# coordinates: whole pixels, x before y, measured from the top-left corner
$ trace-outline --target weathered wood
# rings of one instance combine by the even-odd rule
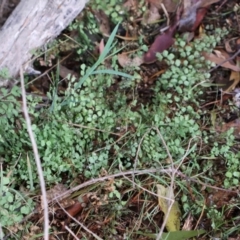
[[[28,67],[28,63],[32,56],[31,51],[42,46],[60,34],[62,30],[66,28],[77,15],[81,12],[88,0],[21,0],[21,1],[12,13],[5,23],[0,32],[0,71],[4,68],[8,69],[11,77],[15,77],[19,74],[20,66],[24,66],[25,72]]]

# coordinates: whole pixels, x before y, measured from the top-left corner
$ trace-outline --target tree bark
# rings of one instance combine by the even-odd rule
[[[21,66],[23,66],[24,71],[27,71],[32,56],[31,51],[42,46],[60,34],[62,30],[66,28],[83,9],[88,0],[21,0],[21,1],[12,13],[5,23],[0,32],[0,70],[7,68],[11,77],[17,77]]]

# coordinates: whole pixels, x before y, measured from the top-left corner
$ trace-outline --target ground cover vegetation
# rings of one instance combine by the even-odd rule
[[[179,9],[187,14],[193,10],[184,0],[185,7],[178,6],[174,1],[167,1],[162,5],[157,1],[92,1],[71,25],[54,41],[45,48],[35,52],[36,60],[33,66],[44,74],[37,77],[25,75],[28,107],[48,190],[50,227],[51,239],[74,239],[73,232],[78,239],[181,239],[187,239],[194,236],[198,239],[239,239],[239,195],[238,188],[240,176],[239,149],[239,127],[237,99],[239,80],[239,60],[235,53],[239,51],[240,7],[237,1],[212,1],[203,20],[194,31],[174,31],[174,43],[156,54],[156,59],[150,63],[144,59],[159,32],[170,20],[170,30],[179,22]],[[21,90],[17,84],[11,89],[0,88],[0,125],[0,217],[1,239],[42,239],[42,215],[40,190],[33,152],[21,106]],[[160,236],[159,232],[165,225],[164,234]],[[65,196],[52,201],[58,196],[65,192]],[[6,78],[6,72],[1,72]],[[202,9],[206,7],[203,2]]]

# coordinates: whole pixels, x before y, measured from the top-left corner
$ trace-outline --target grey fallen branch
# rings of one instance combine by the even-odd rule
[[[76,17],[83,9],[88,0],[48,0],[34,1],[22,0],[9,17],[0,31],[0,37],[1,41],[0,46],[0,70],[7,69],[11,78],[16,78],[19,74],[20,67],[24,66],[24,72],[31,72],[31,62],[32,52],[58,36]],[[0,87],[9,83],[0,78]],[[15,53],[19,53],[19,58]]]

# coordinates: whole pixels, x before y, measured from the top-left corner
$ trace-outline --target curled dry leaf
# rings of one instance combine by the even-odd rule
[[[136,57],[132,59],[129,57],[128,57],[127,53],[120,53],[122,54],[118,54],[118,60],[119,64],[123,67],[136,67],[141,65],[144,61],[143,62],[143,57],[140,57],[136,56]]]

